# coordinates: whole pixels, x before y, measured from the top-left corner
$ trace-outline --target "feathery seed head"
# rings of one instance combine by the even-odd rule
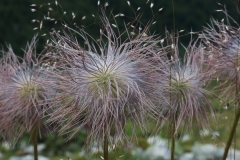
[[[102,23],[100,41],[94,40],[83,30],[77,33],[83,38],[88,49],[81,47],[77,41],[68,33],[61,35],[57,33],[53,38],[54,46],[50,46],[50,49],[54,49],[57,54],[56,57],[60,63],[56,77],[62,81],[59,85],[60,92],[56,95],[59,103],[52,105],[60,106],[52,115],[51,121],[55,121],[62,120],[63,126],[60,132],[65,133],[70,130],[74,131],[72,135],[86,125],[89,131],[88,138],[89,145],[96,139],[99,146],[104,136],[109,137],[111,144],[120,139],[120,141],[126,138],[124,130],[127,121],[131,122],[133,127],[133,133],[138,124],[143,131],[147,131],[147,123],[150,117],[154,117],[157,113],[155,103],[161,96],[161,91],[157,90],[160,70],[161,66],[157,62],[162,56],[156,53],[161,50],[156,44],[160,42],[160,38],[153,36],[143,36],[148,32],[147,27],[140,33],[133,37],[128,33],[128,29],[122,33],[117,34],[113,29],[111,24],[104,13],[101,19]],[[125,41],[120,40],[123,34],[129,35]]]
[[[201,38],[202,42],[205,47],[205,53],[208,58],[207,63],[209,67],[211,67],[212,72],[211,73],[212,79],[221,81],[215,89],[221,89],[221,94],[219,95],[221,99],[225,99],[227,101],[231,101],[235,99],[235,92],[232,91],[235,90],[236,86],[235,82],[240,80],[240,75],[239,71],[240,65],[240,48],[239,29],[238,31],[239,25],[235,23],[236,27],[229,24],[229,19],[233,20],[230,16],[225,13],[227,17],[228,24],[223,24],[225,23],[212,20],[212,24],[205,28]],[[239,85],[236,87],[240,87]]]
[[[171,76],[171,82],[170,82],[172,87],[175,91],[184,92],[187,90],[190,90],[193,86],[195,82],[191,82],[196,80],[191,79],[191,77],[192,77],[197,73],[192,70],[193,69],[188,68],[184,68],[186,69],[180,69],[180,71],[179,71]]]
[[[203,87],[206,81],[205,77],[206,77],[202,67],[203,59],[200,53],[201,49],[197,48],[194,42],[193,46],[189,46],[186,50],[183,63],[179,57],[178,49],[174,50],[177,52],[174,56],[174,60],[169,68],[166,68],[165,73],[169,78],[163,81],[164,85],[169,87],[169,91],[164,95],[169,98],[169,104],[167,108],[164,108],[168,116],[174,119],[175,126],[177,130],[180,125],[183,124],[186,126],[192,126],[197,124],[202,127],[207,126],[208,118],[208,111],[212,111],[212,109],[208,97],[211,93]]]
[[[30,135],[33,127],[37,127],[40,131],[40,127],[44,126],[42,123],[42,119],[44,115],[44,110],[46,110],[46,100],[50,97],[48,91],[50,87],[38,82],[44,81],[46,77],[36,64],[42,63],[37,60],[35,51],[36,39],[34,38],[25,51],[25,55],[21,62],[17,56],[13,53],[11,47],[7,53],[3,52],[3,56],[0,61],[1,68],[0,73],[2,80],[0,84],[0,105],[1,103],[0,110],[3,115],[0,119],[1,130],[5,133],[10,135],[4,135],[10,138],[9,140],[15,143],[19,137],[21,137],[22,133],[26,131],[30,132]]]

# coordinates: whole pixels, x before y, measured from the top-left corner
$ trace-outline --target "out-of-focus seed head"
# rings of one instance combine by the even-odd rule
[[[208,57],[207,64],[212,70],[211,76],[213,80],[218,79],[219,82],[216,88],[217,90],[221,90],[221,94],[219,94],[220,98],[230,102],[235,100],[235,92],[232,91],[237,87],[240,87],[236,81],[240,81],[240,75],[239,71],[240,65],[240,48],[239,29],[238,31],[239,25],[235,23],[236,27],[232,26],[229,22],[230,16],[226,14],[228,24],[223,23],[224,21],[219,22],[214,20],[213,19],[210,26],[206,27],[201,37],[206,57]]]
[[[163,86],[164,85],[169,87],[169,91],[164,94],[168,99],[169,104],[166,104],[167,108],[165,108],[166,115],[172,120],[170,123],[174,123],[177,130],[181,124],[185,126],[196,127],[196,126],[200,127],[204,127],[208,125],[208,113],[212,111],[212,107],[210,102],[207,98],[211,95],[209,91],[203,87],[206,81],[206,73],[202,70],[204,70],[203,65],[203,59],[200,48],[196,47],[194,42],[194,45],[187,47],[183,62],[179,57],[178,49],[176,44],[175,49],[174,59],[171,64],[171,67],[165,69],[165,74],[167,74],[169,78],[161,82]]]
[[[40,69],[40,66],[35,65],[41,63],[37,58],[35,52],[36,48],[36,39],[34,38],[30,44],[26,47],[24,58],[20,60],[20,58],[16,56],[10,46],[8,52],[2,52],[3,56],[0,61],[1,68],[0,71],[1,82],[0,85],[1,90],[0,91],[0,112],[4,115],[0,117],[0,124],[1,128],[0,131],[4,132],[4,137],[8,137],[8,141],[15,143],[20,136],[26,131],[31,134],[32,128],[37,128],[40,133],[41,129],[46,127],[42,121],[43,116],[44,118],[44,113],[47,109],[47,101],[50,97],[49,93],[50,87],[42,84],[41,82],[46,80],[47,77],[43,74],[44,69]]]

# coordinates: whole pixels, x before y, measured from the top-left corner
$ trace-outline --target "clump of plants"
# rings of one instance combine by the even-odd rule
[[[32,41],[28,44],[25,50],[25,54],[23,58],[17,57],[9,45],[8,51],[2,51],[2,57],[0,60],[1,71],[0,72],[1,78],[0,89],[1,87],[0,95],[0,99],[1,103],[0,110],[1,115],[0,120],[1,129],[0,129],[2,137],[14,146],[17,141],[23,134],[25,132],[29,133],[31,139],[34,146],[34,156],[37,160],[37,141],[39,137],[43,133],[47,133],[51,126],[45,124],[45,116],[48,111],[48,104],[49,100],[53,97],[50,90],[54,89],[47,84],[40,83],[50,78],[43,73],[48,69],[37,56],[36,51],[36,37],[34,37]]]
[[[0,134],[4,140],[13,142],[13,146],[25,131],[29,134],[34,146],[34,159],[38,160],[37,147],[37,139],[49,131],[53,134],[66,135],[68,141],[82,130],[86,130],[86,139],[85,143],[87,148],[95,145],[103,151],[102,159],[108,160],[109,151],[114,149],[119,145],[125,145],[129,148],[132,141],[137,140],[136,135],[137,129],[143,135],[160,132],[164,125],[168,125],[168,136],[171,141],[171,160],[174,160],[175,140],[179,129],[207,128],[210,119],[214,118],[211,100],[216,97],[236,107],[236,116],[222,159],[226,159],[240,116],[239,101],[239,41],[239,25],[223,10],[226,16],[227,24],[213,20],[211,24],[202,31],[195,40],[191,39],[191,43],[185,49],[185,54],[181,58],[178,47],[179,32],[175,30],[175,25],[171,34],[166,30],[166,36],[162,37],[155,33],[151,32],[151,26],[155,24],[154,17],[153,3],[150,3],[150,8],[153,14],[153,19],[146,24],[141,22],[141,15],[134,11],[135,16],[128,23],[122,22],[124,27],[120,28],[117,18],[126,16],[122,13],[115,15],[107,13],[108,2],[102,5],[98,0],[99,12],[96,24],[99,30],[99,37],[95,38],[83,27],[74,22],[76,15],[72,13],[73,23],[68,24],[64,21],[50,16],[54,8],[49,9],[43,20],[33,20],[39,23],[39,29],[43,29],[43,24],[48,21],[61,24],[61,29],[54,28],[48,33],[50,38],[44,46],[42,53],[36,54],[36,37],[28,44],[23,58],[17,57],[9,46],[9,51],[2,51],[2,56],[0,60]],[[132,132],[129,136],[125,130],[127,125],[131,125]],[[63,9],[58,1],[54,1],[55,7]],[[216,80],[220,81],[213,87],[207,86]],[[217,91],[222,91],[219,95],[212,95]],[[140,141],[145,149],[146,141]],[[37,12],[36,8],[32,8],[31,12]],[[234,22],[238,26],[231,25],[230,21]],[[156,13],[161,12],[163,8],[159,8]],[[131,2],[127,1],[127,5],[131,7]],[[33,3],[32,7],[39,6]],[[148,127],[155,123],[154,127]],[[87,17],[83,16],[82,21]]]

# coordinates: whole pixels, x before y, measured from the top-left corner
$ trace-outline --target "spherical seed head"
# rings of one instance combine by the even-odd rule
[[[32,129],[37,128],[40,132],[40,128],[44,126],[42,122],[42,119],[44,115],[44,111],[46,110],[46,100],[50,97],[47,91],[49,90],[49,86],[45,86],[40,82],[45,80],[44,72],[38,67],[34,64],[41,63],[37,60],[35,51],[36,39],[34,38],[25,51],[25,55],[21,63],[17,56],[13,53],[11,47],[7,53],[3,52],[3,56],[1,60],[1,66],[8,66],[0,69],[1,80],[0,87],[0,105],[1,103],[0,109],[3,116],[1,116],[0,121],[1,131],[5,134],[4,136],[8,138],[8,141],[15,143],[20,136],[26,131],[31,134]]]
[[[201,59],[200,49],[194,45],[187,48],[183,62],[181,60],[178,55],[180,54],[175,52],[175,57],[170,67],[166,69],[165,73],[168,74],[169,79],[167,81],[163,81],[164,85],[169,86],[169,91],[165,94],[168,98],[170,103],[166,104],[167,108],[164,108],[167,116],[171,119],[170,123],[175,123],[176,131],[181,124],[185,125],[183,126],[197,127],[195,126],[204,127],[208,125],[208,111],[212,112],[211,104],[208,98],[211,95],[209,91],[204,88],[203,87],[206,81],[205,77],[205,73],[203,71],[202,63]]]
[[[59,55],[58,62],[62,62],[59,67],[58,77],[61,81],[59,88],[62,92],[57,95],[58,99],[58,104],[52,104],[61,106],[52,114],[51,121],[58,121],[59,119],[63,122],[63,126],[59,132],[65,133],[72,129],[73,135],[85,126],[89,132],[87,139],[88,144],[92,144],[96,139],[99,146],[101,144],[104,136],[108,136],[109,143],[113,143],[119,139],[122,143],[126,137],[125,131],[126,122],[129,121],[132,125],[133,132],[135,132],[135,127],[139,125],[142,130],[147,130],[147,123],[150,117],[154,117],[153,113],[156,112],[155,103],[160,97],[161,91],[157,90],[158,86],[159,70],[160,68],[155,57],[159,48],[157,44],[161,40],[157,37],[151,36],[143,36],[146,30],[135,38],[128,37],[128,39],[122,43],[121,38],[117,36],[105,15],[103,15],[102,20],[103,24],[101,36],[101,40],[91,45],[88,33],[82,30],[78,33],[85,40],[88,50],[82,48],[76,40],[72,38],[70,34],[61,35],[57,33],[54,38],[55,45],[54,48]],[[102,38],[107,36],[107,40]],[[157,59],[160,59],[158,54]]]
[[[28,104],[28,102],[30,106],[34,107],[35,104],[33,103],[38,103],[38,101],[43,100],[42,93],[43,87],[35,81],[37,81],[37,79],[41,79],[43,77],[38,77],[39,75],[35,74],[33,70],[29,69],[24,69],[20,68],[22,69],[17,70],[15,74],[11,75],[11,80],[9,77],[9,88],[6,89],[12,90],[13,93],[16,94],[16,98],[19,97],[19,101],[24,104]],[[26,107],[28,106],[22,105],[18,105],[21,106]]]
[[[195,78],[195,77],[198,71],[196,71],[196,69],[189,68],[185,68],[185,66],[182,66],[182,68],[175,69],[175,73],[173,73],[171,75],[171,79],[170,83],[175,92],[179,92],[176,94],[179,94],[193,90],[193,89],[196,83],[197,85],[199,81],[200,80]],[[172,71],[174,72],[174,70]]]
[[[216,90],[222,93],[218,96],[223,100],[229,102],[235,100],[236,94],[235,89],[240,87],[239,83],[236,82],[240,80],[240,74],[239,70],[240,66],[240,42],[238,32],[239,34],[239,26],[234,20],[233,22],[235,23],[233,27],[228,21],[228,24],[225,24],[224,21],[220,22],[213,20],[212,21],[210,26],[206,27],[201,37],[203,43],[206,56],[208,59],[207,64],[212,70],[211,76],[213,80],[217,80]],[[230,16],[225,13],[228,18],[232,19]],[[234,27],[236,25],[238,27]]]

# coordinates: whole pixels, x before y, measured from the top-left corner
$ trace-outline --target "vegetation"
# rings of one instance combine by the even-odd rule
[[[222,159],[226,160],[231,144],[235,142],[235,149],[239,147],[236,143],[237,139],[237,128],[240,116],[239,95],[239,77],[239,45],[238,0],[233,3],[237,11],[236,17],[229,12],[223,4],[217,3],[217,12],[222,12],[221,20],[211,19],[209,25],[197,24],[197,26],[205,26],[202,31],[193,25],[190,31],[179,24],[178,3],[171,2],[172,11],[169,6],[157,8],[153,2],[148,1],[143,4],[135,4],[129,1],[113,3],[119,8],[109,7],[111,1],[103,3],[99,1],[94,5],[90,5],[90,1],[83,5],[93,7],[85,12],[78,12],[73,9],[66,11],[70,2],[60,3],[56,0],[52,2],[27,4],[31,19],[33,31],[39,35],[39,43],[37,43],[36,36],[28,43],[23,55],[15,54],[10,44],[7,50],[3,49],[0,64],[0,133],[2,141],[17,149],[21,138],[31,139],[34,151],[34,159],[38,160],[38,143],[43,140],[47,145],[46,150],[53,150],[46,156],[55,155],[64,156],[68,151],[71,158],[85,159],[88,153],[88,159],[96,157],[106,160],[113,159],[134,159],[131,153],[125,150],[138,146],[144,151],[149,145],[145,138],[152,135],[160,135],[171,140],[168,144],[171,149],[171,160],[175,160],[175,154],[182,151],[177,150],[178,143],[183,146],[186,151],[190,150],[190,145],[195,141],[202,138],[197,136],[206,129],[219,127],[220,132],[216,134],[207,134],[204,141],[218,143],[222,141],[219,137],[228,137]],[[225,121],[234,124],[226,130],[220,125],[216,125],[219,120],[223,124],[221,105],[225,105],[224,109],[233,108],[223,112]],[[155,21],[169,12],[172,16],[171,21],[159,22]],[[189,132],[194,133],[191,140],[181,141],[181,137]],[[64,154],[54,150],[53,144],[61,146],[65,143],[67,147],[62,149]],[[186,43],[186,38],[190,39],[189,43],[180,49],[179,39]],[[86,152],[84,157],[74,153],[81,148]],[[234,112],[235,119],[226,119]],[[192,4],[205,5],[209,2],[202,2]],[[126,12],[122,12],[125,6],[129,7]],[[11,154],[6,153],[4,159]],[[57,138],[64,135],[64,139]],[[157,33],[166,33],[161,36]],[[97,148],[93,153],[92,148]],[[7,6],[8,2],[2,2]],[[164,31],[158,30],[163,27]],[[3,152],[7,149],[3,147]]]

